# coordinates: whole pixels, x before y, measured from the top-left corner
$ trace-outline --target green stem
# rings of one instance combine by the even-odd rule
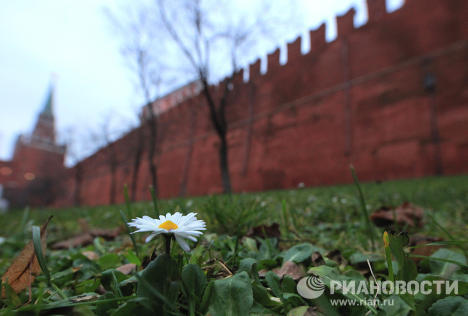
[[[362,216],[364,219],[367,229],[368,234],[371,241],[372,248],[374,251],[375,247],[375,235],[373,227],[369,219],[369,215],[367,210],[364,196],[357,175],[353,166],[351,165],[350,167],[353,179],[356,186],[358,190],[360,203],[361,204]]]
[[[164,234],[165,240],[165,250],[166,254],[170,255],[171,242],[172,236],[173,235],[170,235]]]

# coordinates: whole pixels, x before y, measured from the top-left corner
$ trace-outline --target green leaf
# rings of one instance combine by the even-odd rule
[[[176,302],[168,299],[169,296],[174,297],[172,281],[177,279],[177,263],[167,254],[161,254],[154,260],[150,262],[146,268],[142,271],[141,276],[135,274],[138,280],[137,296],[148,298],[152,307],[152,311],[156,314],[163,314],[163,310],[166,308],[176,308]]]
[[[242,260],[241,259],[239,266],[238,272],[240,272],[244,271],[248,273],[251,278],[256,280],[258,281],[257,262],[258,261],[252,258],[246,258]]]
[[[97,260],[97,264],[101,267],[102,270],[112,269],[116,268],[121,265],[121,260],[119,256],[117,254],[113,253],[109,253],[102,256]]]
[[[265,280],[268,286],[271,290],[274,295],[279,298],[282,298],[282,293],[280,284],[280,280],[278,276],[274,273],[272,271],[268,271],[265,276]]]
[[[449,296],[436,302],[430,307],[428,311],[430,316],[463,316],[468,315],[468,300],[462,297],[458,296]]]
[[[200,313],[203,315],[205,315],[209,307],[213,293],[214,283],[214,281],[212,281],[208,283],[208,284],[205,288],[201,301],[200,306]]]
[[[384,299],[388,302],[391,302],[391,304],[383,304],[379,305],[380,309],[385,312],[385,315],[399,315],[403,316],[408,315],[411,310],[411,307],[400,297],[396,295],[392,295]]]
[[[282,292],[285,293],[296,293],[296,283],[290,276],[286,275],[285,275],[281,283]]]
[[[301,306],[293,309],[288,312],[287,316],[304,316],[308,315],[308,309],[311,307],[309,306]]]
[[[443,278],[447,278],[459,269],[459,265],[460,266],[466,265],[466,259],[464,255],[460,253],[448,249],[442,248],[438,250],[428,258],[430,268],[432,273],[439,275]],[[454,263],[440,261],[438,260],[430,260],[432,259],[440,259],[453,261]],[[455,264],[455,263],[459,263],[460,264]]]
[[[324,265],[316,267],[310,268],[308,272],[316,275],[320,277],[320,278],[326,286],[330,288],[331,281],[353,281],[353,280],[358,282],[365,279],[363,277],[351,276],[343,275],[339,273],[337,269]],[[339,290],[338,291],[348,298],[354,300],[358,302],[365,302],[368,298],[361,294],[353,294],[349,292],[345,294]],[[375,308],[369,305],[365,305],[368,309],[375,313],[378,311]]]
[[[410,281],[415,279],[417,275],[417,268],[415,262],[410,258],[403,248],[409,244],[409,237],[405,234],[402,233],[398,234],[389,234],[390,249],[398,264],[398,272],[396,278],[398,280]]]
[[[384,259],[380,254],[371,254],[373,253],[368,254],[364,254],[360,252],[354,252],[353,254],[349,256],[349,260],[351,265],[355,265],[361,263],[366,263],[368,259],[371,263],[372,262],[380,261]]]
[[[253,296],[255,301],[256,302],[267,308],[270,308],[275,307],[281,305],[280,303],[272,300],[266,288],[258,282],[254,282],[252,285]]]
[[[88,292],[93,292],[98,288],[101,283],[101,280],[98,278],[94,278],[92,279],[83,281],[77,284],[75,288],[76,292],[76,294],[82,294]]]
[[[210,312],[213,316],[220,315],[227,316],[248,315],[253,304],[253,294],[250,279],[247,273],[244,271],[226,279],[218,280],[214,281],[213,294],[211,300]]]
[[[202,295],[207,283],[207,280],[205,275],[201,268],[197,265],[193,264],[188,264],[183,268],[181,278],[182,276],[182,282],[185,290],[188,294],[190,299],[197,298],[201,298]]]
[[[141,266],[141,262],[140,260],[133,251],[129,250],[127,253],[127,254],[124,255],[125,257],[129,262],[130,263],[132,263],[138,266]]]
[[[292,262],[298,263],[302,262],[310,258],[311,254],[315,252],[319,252],[323,255],[325,255],[325,250],[319,247],[313,246],[312,244],[308,243],[302,243],[291,248],[285,252],[284,252],[280,255],[283,259],[283,262],[290,261],[294,261]]]

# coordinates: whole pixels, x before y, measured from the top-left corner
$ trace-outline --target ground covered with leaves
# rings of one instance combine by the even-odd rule
[[[166,200],[150,203],[130,203],[123,205],[73,208],[61,210],[21,210],[0,215],[0,265],[1,285],[0,314],[153,315],[468,315],[467,227],[468,221],[468,176],[458,176],[361,184],[361,193],[358,185],[353,185],[222,196]],[[169,254],[165,253],[164,239],[160,236],[145,244],[146,233],[131,234],[125,223],[137,216],[147,215],[153,217],[176,210],[183,213],[198,212],[198,218],[206,221],[207,229],[196,243],[190,243],[191,253],[186,253],[174,242]],[[458,281],[458,293],[370,295],[330,291],[330,280],[374,280],[381,281]],[[324,294],[317,298],[308,299],[298,294],[297,283],[308,274],[318,277],[325,286]],[[336,299],[347,299],[358,302],[354,305],[336,306]],[[392,299],[392,305],[370,304],[376,300]]]

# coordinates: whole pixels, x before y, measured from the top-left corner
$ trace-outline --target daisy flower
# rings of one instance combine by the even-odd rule
[[[160,234],[164,234],[168,237],[174,236],[176,240],[183,250],[187,252],[191,250],[190,249],[185,239],[188,239],[193,241],[197,241],[196,237],[202,235],[201,231],[206,229],[205,221],[196,219],[196,213],[190,213],[187,215],[182,215],[179,211],[173,214],[167,213],[165,216],[160,214],[159,219],[152,218],[148,216],[138,217],[127,224],[138,229],[133,233],[140,232],[151,232],[144,242],[148,242],[156,236]]]

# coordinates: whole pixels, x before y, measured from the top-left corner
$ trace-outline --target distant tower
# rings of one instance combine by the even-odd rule
[[[53,113],[53,86],[51,85],[43,108],[39,116],[31,136],[31,142],[40,142],[51,145],[55,145],[55,121]]]
[[[19,136],[16,143],[13,158],[10,162],[0,162],[0,166],[4,170],[8,171],[8,177],[0,177],[0,184],[4,184],[6,196],[14,207],[21,207],[27,204],[34,206],[45,205],[49,205],[53,203],[57,194],[58,182],[62,176],[65,169],[64,166],[65,146],[57,145],[55,131],[55,120],[53,112],[54,98],[52,85],[50,85],[44,104],[31,134],[24,134]]]

